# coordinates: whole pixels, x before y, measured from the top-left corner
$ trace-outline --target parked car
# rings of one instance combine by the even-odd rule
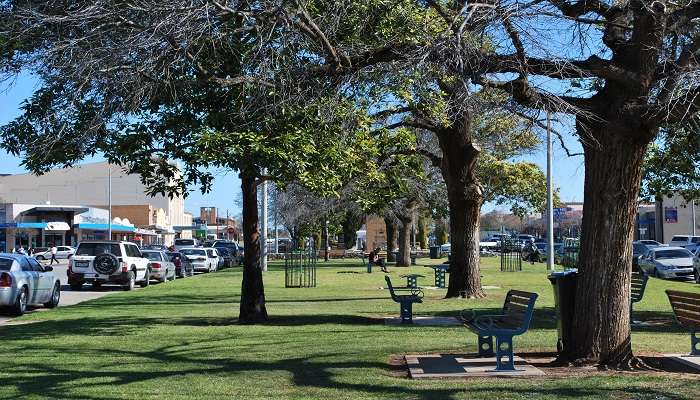
[[[235,264],[239,264],[242,263],[242,248],[240,248],[236,242],[224,240],[218,240],[213,243],[213,247],[217,249],[225,248],[231,251],[233,259]]]
[[[149,260],[150,276],[151,279],[156,279],[160,282],[163,283],[169,280],[175,280],[176,276],[176,269],[175,265],[164,251],[154,250],[146,250],[142,251],[143,258],[144,256]]]
[[[147,245],[142,247],[142,250],[149,250],[164,251],[168,251],[168,247],[162,244],[150,244],[152,245]]]
[[[697,248],[700,241],[700,236],[686,235],[674,235],[669,243],[669,246],[682,247],[686,248],[690,247],[690,250],[693,251]]]
[[[183,239],[179,238],[174,240],[174,246],[176,251],[179,251],[185,248],[191,248],[198,247],[199,243],[197,239]]]
[[[0,307],[8,309],[14,315],[18,316],[25,313],[29,305],[40,304],[48,308],[53,308],[59,305],[61,285],[51,266],[42,266],[36,259],[23,255],[18,254],[0,253]]]
[[[150,278],[149,260],[142,255],[136,244],[123,241],[86,241],[79,244],[69,266],[68,275],[68,282],[72,290],[80,290],[83,284],[89,282],[94,286],[98,287],[105,283],[120,284],[124,290],[132,290],[137,282],[143,287],[148,286]]]
[[[218,258],[213,253],[213,249],[197,248],[184,248],[179,252],[188,258],[193,265],[194,271],[209,272],[213,272],[217,270],[218,264]]]
[[[634,271],[639,271],[639,258],[645,254],[649,249],[662,246],[660,243],[652,240],[642,240],[638,241],[634,241],[632,245],[633,245],[633,254],[632,265]]]
[[[66,246],[56,246],[57,248],[56,259],[68,259],[72,257],[75,253],[76,249],[74,247]],[[45,260],[51,260],[51,248],[40,248],[44,251],[35,251],[34,256],[35,259],[40,261]]]
[[[686,249],[681,247],[655,247],[647,250],[645,254],[639,258],[638,264],[641,271],[650,276],[667,279],[676,278],[689,278],[694,276],[694,263],[695,265],[694,255]]]
[[[193,266],[188,257],[178,252],[168,252],[166,253],[169,257],[173,264],[174,262],[176,275],[183,278],[187,276],[193,276],[194,272]]]
[[[237,264],[237,258],[233,256],[233,252],[231,249],[224,247],[215,247],[215,248],[219,254],[220,258],[222,261],[222,268],[228,268],[232,267]]]

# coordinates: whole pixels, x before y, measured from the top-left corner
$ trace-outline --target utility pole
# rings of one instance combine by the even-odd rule
[[[326,218],[324,221],[324,237],[325,235],[324,242],[324,261],[327,262],[329,261],[329,239],[328,226],[329,222]]]
[[[276,196],[274,201],[273,202],[273,210],[274,226],[275,248],[275,254],[279,254],[279,238],[278,234],[279,232],[278,225],[278,212],[276,202],[277,196]],[[275,186],[275,193],[277,193],[277,189]]]
[[[108,240],[112,240],[112,218],[113,220],[112,213],[112,197],[111,190],[112,192],[111,171],[111,165],[108,161],[107,166],[108,164],[108,220],[109,218],[108,225]]]
[[[261,255],[261,262],[263,271],[267,271],[268,268],[267,249],[268,209],[268,183],[266,179],[262,184],[263,185],[262,204],[262,242],[260,247]]]
[[[553,199],[552,176],[553,151],[551,129],[551,115],[549,111],[547,113],[547,270],[554,271],[554,253],[553,210]]]
[[[696,234],[696,214],[695,207],[696,205],[695,200],[692,200],[691,204],[692,210],[691,215],[692,213],[692,235],[695,236]]]

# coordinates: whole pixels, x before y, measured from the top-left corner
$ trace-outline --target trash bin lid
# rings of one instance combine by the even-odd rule
[[[564,277],[570,275],[577,274],[578,270],[579,269],[573,268],[572,269],[568,269],[563,271],[555,271],[551,273],[548,277],[551,278],[557,278]]]

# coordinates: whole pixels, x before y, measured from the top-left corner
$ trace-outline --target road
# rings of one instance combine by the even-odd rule
[[[82,291],[71,291],[67,283],[67,268],[68,264],[66,260],[61,260],[59,265],[54,264],[54,272],[58,277],[62,285],[61,300],[60,298],[59,307],[69,306],[108,295],[108,294],[122,291],[121,287],[108,285],[94,290],[91,285],[84,285]],[[0,315],[0,325],[4,325],[13,318],[5,315]],[[40,306],[39,308],[31,308],[28,313],[48,311]],[[49,264],[46,262],[41,262],[45,265]]]

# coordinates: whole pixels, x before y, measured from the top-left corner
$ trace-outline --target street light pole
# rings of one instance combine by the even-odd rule
[[[262,209],[262,243],[260,247],[261,255],[262,271],[268,271],[267,247],[268,211],[268,184],[267,180],[264,180],[262,186],[263,184]]]
[[[692,200],[691,204],[692,210],[692,235],[695,236],[696,234],[696,209],[695,211],[696,204],[695,200]]]
[[[549,110],[547,113],[547,270],[554,271],[554,250],[553,217],[553,199],[552,176],[553,150],[551,128],[551,116]]]
[[[111,169],[111,165],[108,161],[108,218],[108,240],[112,240],[112,197],[111,190],[112,192]]]

